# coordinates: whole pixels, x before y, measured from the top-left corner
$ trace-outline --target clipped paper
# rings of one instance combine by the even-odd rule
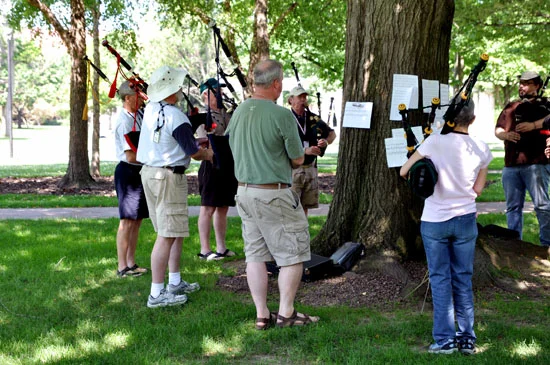
[[[345,105],[343,121],[342,126],[350,128],[361,128],[368,129],[370,128],[372,112],[373,104],[372,102],[352,102],[348,101]]]

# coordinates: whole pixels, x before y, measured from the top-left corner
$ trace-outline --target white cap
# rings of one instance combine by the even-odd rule
[[[304,89],[301,85],[299,85],[290,90],[289,97],[294,96],[298,96],[304,94],[309,94],[309,92]]]

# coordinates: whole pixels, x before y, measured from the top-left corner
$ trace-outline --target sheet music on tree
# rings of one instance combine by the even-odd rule
[[[390,108],[390,121],[401,121],[401,116],[398,109],[398,104],[405,104],[408,109],[418,109],[418,75],[394,74],[393,77],[392,96]]]
[[[348,101],[345,106],[342,126],[350,128],[359,128],[370,129],[371,120],[372,114],[373,102],[354,102]]]

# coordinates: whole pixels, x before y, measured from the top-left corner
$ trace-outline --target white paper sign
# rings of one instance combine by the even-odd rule
[[[429,108],[431,105],[432,99],[435,97],[439,98],[440,89],[438,80],[424,80],[423,78],[422,83],[423,108]],[[429,112],[429,109],[424,109],[424,112]]]
[[[392,138],[399,139],[403,139],[404,142],[405,140],[405,144],[406,146],[406,141],[405,132],[403,128],[395,128],[397,129],[392,129]],[[421,143],[424,139],[422,127],[420,126],[415,126],[411,128],[419,144],[420,143]]]
[[[342,126],[350,128],[363,128],[368,129],[370,128],[372,112],[373,104],[372,102],[354,102],[348,101],[345,106]]]
[[[403,138],[386,138],[385,143],[387,162],[389,168],[394,167],[399,167],[403,165],[407,160],[406,140]]]

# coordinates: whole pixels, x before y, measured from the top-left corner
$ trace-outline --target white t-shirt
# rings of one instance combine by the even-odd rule
[[[488,146],[483,142],[473,138],[466,134],[452,132],[445,135],[433,135],[428,138],[416,150],[423,156],[432,160],[438,173],[438,178],[433,195],[426,199],[421,220],[429,222],[442,222],[458,216],[476,212],[475,200],[477,195],[473,189],[474,184],[480,170],[488,166],[493,157]]]
[[[126,139],[124,135],[132,131],[134,124],[134,115],[123,108],[118,115],[115,130],[115,138],[116,154],[117,158],[121,161],[128,162],[126,156],[125,151],[132,150]],[[140,129],[142,122],[142,115],[139,111],[136,115],[136,131],[140,131]]]
[[[173,105],[167,104],[163,102],[149,102],[145,109],[139,142],[139,146],[136,159],[146,165],[155,167],[172,166],[184,166],[188,167],[190,162],[190,156],[187,156],[176,140],[173,136],[173,131],[186,122],[190,125],[190,121],[185,114]],[[160,132],[158,141],[155,141],[155,131],[159,127]],[[161,110],[161,103],[163,104],[164,118]]]

